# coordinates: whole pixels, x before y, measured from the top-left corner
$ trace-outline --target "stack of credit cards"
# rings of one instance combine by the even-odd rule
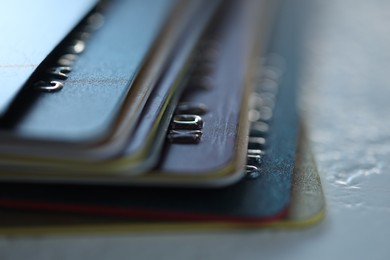
[[[63,7],[40,0],[25,10],[25,24],[3,14],[10,40],[3,44],[0,78],[2,84],[0,103],[0,231],[9,232],[88,228],[99,230],[117,227],[135,230],[187,227],[214,227],[299,226],[317,221],[323,216],[324,201],[320,182],[296,108],[297,75],[299,66],[299,9],[290,1],[244,0],[146,0],[104,0],[97,2],[92,0],[69,4],[64,10],[64,19],[55,19],[49,24],[46,16],[29,19],[43,10],[58,10]],[[18,8],[17,4],[8,3],[8,12]]]

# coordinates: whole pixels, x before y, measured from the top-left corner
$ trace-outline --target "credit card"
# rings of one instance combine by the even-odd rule
[[[255,59],[257,67],[252,64],[255,76],[251,75],[249,84],[253,89],[248,100],[241,102],[241,109],[237,103],[239,94],[238,89],[234,90],[234,75],[238,75],[238,70],[227,70],[238,64],[239,59],[229,56],[232,52],[227,48],[225,54],[222,50],[214,73],[225,80],[216,84],[212,90],[195,92],[192,88],[183,100],[185,110],[191,105],[202,113],[201,117],[204,125],[201,132],[195,129],[184,129],[183,134],[191,133],[184,138],[191,140],[186,142],[180,140],[172,143],[172,138],[169,134],[159,166],[156,170],[133,179],[128,183],[145,185],[192,186],[222,186],[230,184],[240,179],[246,172],[250,175],[255,175],[267,173],[268,182],[280,186],[285,203],[289,200],[289,192],[297,139],[299,120],[296,104],[296,94],[297,88],[296,75],[298,63],[296,59],[298,52],[296,48],[298,39],[290,36],[298,22],[293,15],[288,16],[283,15],[281,20],[276,20],[267,48],[267,53],[263,59]],[[250,120],[250,125],[248,143],[245,143],[245,151],[240,151],[240,146],[234,147],[233,143],[236,138],[243,134],[238,131],[240,122],[234,121],[234,111],[241,111],[245,112],[238,116],[238,120]],[[175,130],[172,126],[170,133],[182,138]],[[246,169],[240,160],[246,154]],[[180,119],[181,108],[179,104],[178,114]],[[224,53],[228,58],[223,61]],[[224,39],[223,44],[229,44]],[[194,137],[199,133],[199,139]],[[264,40],[259,42],[264,45]],[[244,138],[248,135],[245,131]],[[195,140],[195,144],[190,141]]]
[[[301,132],[294,172],[292,191],[292,197],[285,217],[271,222],[255,222],[239,221],[235,222],[225,221],[203,221],[199,222],[185,221],[145,220],[141,218],[107,216],[100,214],[87,213],[88,207],[80,214],[70,212],[76,209],[55,204],[51,205],[42,203],[29,204],[26,200],[13,200],[4,196],[4,190],[0,202],[0,234],[34,234],[57,233],[75,233],[86,232],[90,233],[143,232],[151,232],[162,231],[166,232],[215,230],[241,228],[262,228],[266,227],[279,228],[293,228],[309,226],[318,222],[324,217],[325,207],[325,200],[319,175],[305,133]],[[176,201],[182,198],[177,196]]]
[[[59,71],[57,66],[48,74],[68,74],[62,82],[43,77],[30,91],[42,90],[49,93],[40,93],[34,103],[24,111],[16,109],[17,114],[22,114],[17,121],[6,122],[4,127],[10,129],[2,134],[3,139],[0,149],[4,157],[13,155],[25,158],[32,158],[68,160],[83,160],[96,161],[116,155],[125,147],[129,134],[133,131],[145,104],[169,60],[173,57],[177,41],[186,34],[190,33],[188,27],[193,21],[194,16],[198,16],[198,20],[206,19],[203,15],[199,15],[200,10],[206,5],[205,1],[188,1],[175,5],[176,1],[153,1],[153,5],[145,1],[118,1],[109,4],[102,27],[90,35],[88,41],[83,42],[79,38],[71,40],[79,45],[71,45],[64,49],[85,48],[74,63],[71,69]],[[74,34],[82,38],[85,31],[83,27]],[[218,1],[206,4],[212,11]],[[56,63],[63,62],[63,57],[70,53],[62,53]],[[61,85],[61,90],[53,91],[50,87],[56,88]],[[176,19],[180,19],[183,23],[175,23]]]

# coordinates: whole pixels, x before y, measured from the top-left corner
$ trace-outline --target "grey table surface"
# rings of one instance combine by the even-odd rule
[[[312,0],[307,38],[305,44],[304,66],[301,77],[302,95],[302,107],[324,187],[327,203],[327,214],[323,222],[311,228],[300,230],[263,230],[216,232],[95,235],[95,234],[0,237],[0,259],[272,259],[390,259],[390,161],[390,80],[390,0]]]

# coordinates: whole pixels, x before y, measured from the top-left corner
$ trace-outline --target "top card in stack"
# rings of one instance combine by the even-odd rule
[[[33,63],[40,64],[30,69],[30,74],[6,71],[0,80],[5,80],[7,73],[17,77],[17,81],[12,81],[15,95],[1,96],[4,104],[9,104],[0,118],[0,143],[1,164],[3,168],[2,175],[6,178],[19,178],[14,174],[7,174],[13,171],[36,172],[48,166],[70,166],[82,169],[92,163],[115,159],[121,154],[137,126],[147,102],[158,105],[159,116],[149,116],[159,121],[175,95],[179,95],[181,90],[180,79],[190,67],[194,47],[217,7],[220,1],[186,1],[164,0],[136,1],[118,0],[100,2],[92,9],[94,3],[84,4],[83,12],[79,10],[74,16],[72,22],[62,26],[58,25],[50,27],[44,37],[40,24],[26,16],[25,22],[27,37],[33,37],[35,46],[15,50],[16,57],[25,57],[22,63],[10,60],[5,62],[4,68],[18,70],[28,66],[29,57],[23,56],[25,52],[29,55],[36,49],[46,51],[34,57]],[[161,76],[167,74],[171,75],[165,85],[170,84],[164,90],[163,95],[153,95],[153,91],[161,86]],[[146,160],[135,150],[131,163],[140,164]],[[45,44],[52,35],[51,30],[56,30],[55,41],[50,41],[51,45]],[[61,6],[49,6],[60,16]],[[25,39],[17,32],[20,41],[31,42],[31,39]],[[10,30],[18,30],[14,23],[9,23]],[[106,171],[115,171],[115,164],[110,165]],[[145,144],[141,149],[153,149]],[[22,8],[21,12],[32,12]],[[37,34],[29,35],[37,29]],[[42,13],[34,12],[39,17]],[[79,21],[78,25],[71,29]]]

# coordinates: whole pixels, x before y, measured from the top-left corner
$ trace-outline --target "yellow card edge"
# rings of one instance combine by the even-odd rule
[[[187,232],[196,232],[227,231],[240,230],[269,228],[273,229],[288,228],[286,229],[304,228],[309,227],[323,220],[325,215],[325,209],[322,209],[320,212],[306,219],[300,220],[284,220],[268,223],[262,223],[258,224],[254,223],[217,223],[211,222],[201,223],[197,222],[175,223],[147,223],[125,224],[106,224],[71,226],[57,226],[49,227],[45,226],[25,227],[16,228],[12,227],[8,228],[4,227],[0,227],[0,234],[7,235],[32,235],[55,234],[100,234],[106,234],[110,233],[114,234],[133,233],[146,233],[163,232],[167,233],[178,232],[182,233]]]

